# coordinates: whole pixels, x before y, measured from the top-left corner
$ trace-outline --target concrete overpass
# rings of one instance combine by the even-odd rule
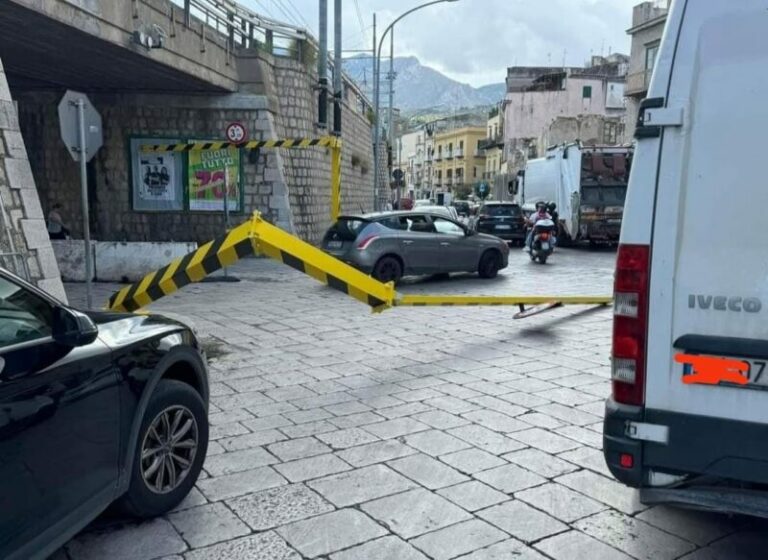
[[[304,39],[304,32],[259,17],[228,1],[194,0],[104,0],[3,0],[0,4],[0,55],[12,89],[23,90],[50,89],[54,90],[71,89],[92,92],[223,93],[238,91],[239,80],[236,51],[260,47],[259,43],[274,42],[275,30],[283,39]],[[157,31],[165,35],[162,48],[147,49],[136,42],[134,32],[149,30]]]

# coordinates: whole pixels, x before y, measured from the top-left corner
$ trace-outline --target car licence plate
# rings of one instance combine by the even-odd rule
[[[542,250],[547,251],[550,249],[550,246],[548,242],[543,242],[541,245]]]
[[[710,358],[714,361],[722,360],[726,360],[734,362],[744,362],[747,366],[746,371],[740,373],[732,368],[730,370],[746,378],[747,383],[740,383],[725,379],[717,383],[704,383],[707,384],[713,384],[726,385],[732,387],[742,387],[754,389],[768,390],[768,360],[762,359],[742,358],[727,356],[695,356],[698,358]],[[683,376],[689,376],[694,374],[694,366],[688,363],[684,363],[683,368]],[[695,366],[700,374],[703,366]],[[705,371],[711,371],[711,366]]]
[[[508,225],[498,225],[494,227],[497,230],[510,230],[512,226]]]
[[[328,244],[328,248],[331,249],[340,249],[344,246],[342,241],[329,241]]]

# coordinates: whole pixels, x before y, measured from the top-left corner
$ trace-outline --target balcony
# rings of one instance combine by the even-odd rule
[[[504,144],[504,139],[502,134],[496,134],[496,135],[486,138],[480,141],[478,148],[480,150],[487,150],[495,148],[503,148]]]
[[[464,177],[460,175],[455,177],[454,176],[452,184],[455,186],[462,185],[464,182]]]
[[[454,151],[450,149],[445,151],[445,158],[446,160],[450,160],[454,158]]]
[[[485,158],[486,156],[485,151],[482,149],[477,149],[476,151],[475,149],[474,156],[476,158]]]
[[[652,75],[652,69],[628,74],[625,89],[625,95],[627,96],[640,97],[646,95]]]
[[[454,150],[453,154],[455,158],[463,158],[464,156],[464,152],[463,148],[458,148]]]
[[[434,156],[434,161],[437,162],[442,160],[443,159],[443,155],[441,151],[438,151]]]

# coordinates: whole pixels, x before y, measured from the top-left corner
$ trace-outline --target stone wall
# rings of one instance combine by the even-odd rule
[[[184,241],[205,242],[223,231],[223,214],[184,211],[170,212],[147,212],[133,210],[130,147],[130,137],[222,139],[227,122],[240,121],[247,126],[251,140],[291,137],[312,137],[328,133],[317,128],[316,74],[299,61],[265,55],[259,58],[260,83],[254,89],[263,93],[243,93],[218,96],[142,95],[89,95],[90,99],[102,115],[105,144],[89,165],[89,197],[92,237],[102,241]],[[330,223],[330,150],[315,147],[306,149],[260,150],[256,155],[243,152],[244,212],[231,218],[232,223],[245,219],[253,210],[261,211],[270,221],[312,243],[317,243]],[[60,94],[21,91],[18,95],[21,126],[28,148],[43,207],[47,211],[56,202],[63,204],[65,220],[76,238],[82,236],[78,169],[60,140],[57,109]],[[343,119],[342,182],[342,210],[348,212],[373,209],[373,185],[371,127],[366,117],[353,101],[345,101]]]
[[[57,264],[48,234],[45,221],[23,139],[20,131],[16,108],[0,60],[0,202],[0,253],[19,253],[0,257],[0,264],[34,283],[39,287],[63,301],[66,299]]]

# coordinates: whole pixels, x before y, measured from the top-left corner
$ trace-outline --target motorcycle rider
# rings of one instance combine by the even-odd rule
[[[552,244],[553,242],[553,246],[557,244],[557,237],[559,233],[559,214],[556,209],[557,207],[554,202],[550,202],[547,206],[548,213],[550,214],[551,218],[555,225],[555,229]]]
[[[541,220],[551,220],[552,218],[547,211],[547,204],[544,202],[538,202],[536,205],[536,211],[527,218],[528,227],[529,227],[524,250],[530,249],[533,236],[533,229],[537,222]]]

